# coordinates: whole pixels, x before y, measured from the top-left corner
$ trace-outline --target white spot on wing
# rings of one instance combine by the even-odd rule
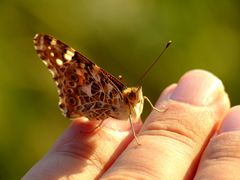
[[[52,39],[51,44],[52,45],[56,45],[57,42],[56,39]]]
[[[35,34],[34,38],[34,42],[36,42],[36,40],[39,35],[40,34]]]
[[[48,62],[45,60],[41,61],[47,66],[48,66]]]
[[[60,66],[63,65],[63,61],[60,59],[56,59],[57,66],[58,65]]]
[[[72,56],[66,53],[65,52],[64,57],[67,61],[71,61],[72,60]]]
[[[51,69],[49,69],[49,70],[53,77],[55,76],[55,74],[53,70]]]
[[[74,56],[75,52],[73,49],[68,49],[66,53],[71,56]]]
[[[57,90],[58,94],[61,94],[61,92],[58,88]],[[57,85],[59,84],[57,83],[56,83]]]
[[[100,67],[95,64],[93,67],[94,71],[98,72],[100,69]]]
[[[72,49],[67,49],[66,53],[64,54],[64,58],[68,61],[72,60],[73,55],[74,57],[75,51]]]
[[[44,45],[42,43],[38,43],[40,44],[34,46],[36,50],[41,50],[41,51],[45,50]]]

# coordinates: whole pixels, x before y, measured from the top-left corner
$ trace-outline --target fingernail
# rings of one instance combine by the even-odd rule
[[[165,100],[169,100],[169,98],[170,98],[172,94],[175,90],[177,86],[177,84],[171,84],[171,85],[164,89],[160,96],[160,97],[156,103],[155,105],[158,106],[161,102]]]
[[[240,130],[240,106],[236,106],[232,108],[231,109],[224,119],[220,129],[219,132],[219,134],[225,132]]]
[[[171,97],[171,99],[195,105],[208,105],[214,101],[221,91],[224,91],[224,87],[222,83],[217,77],[210,73],[206,71],[200,70],[195,70],[188,72],[184,75],[182,77],[179,81],[177,88],[176,88]]]

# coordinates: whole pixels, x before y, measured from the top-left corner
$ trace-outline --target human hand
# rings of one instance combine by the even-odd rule
[[[82,123],[77,120],[73,122],[52,148],[23,178],[24,180],[32,179],[36,180],[41,179],[144,179],[194,179],[236,179],[240,176],[240,105],[229,110],[230,105],[228,97],[220,80],[208,72],[199,70],[195,70],[187,73],[182,77],[178,83],[171,85],[165,89],[156,104],[157,108],[163,107],[167,110],[162,113],[153,110],[143,125],[139,122],[134,124],[136,131],[139,131],[138,138],[141,145],[137,145],[133,138],[130,128],[129,122],[110,119],[105,120],[101,127],[96,131],[90,134],[82,133]]]

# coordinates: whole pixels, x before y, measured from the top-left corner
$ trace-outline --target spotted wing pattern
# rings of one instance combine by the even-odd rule
[[[117,80],[117,79],[76,51],[62,42],[48,35],[37,34],[34,39],[34,43],[37,53],[52,74],[58,88],[59,98],[60,96],[59,105],[60,108],[66,117],[73,118],[84,116],[90,120],[94,119],[99,120],[103,120],[109,117],[120,118],[120,113],[129,114],[127,107],[122,92],[127,87]]]

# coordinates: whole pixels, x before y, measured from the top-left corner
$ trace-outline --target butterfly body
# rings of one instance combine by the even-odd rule
[[[88,118],[90,120],[103,120],[109,117],[121,120],[128,119],[131,114],[132,119],[139,118],[142,112],[144,99],[142,93],[142,89],[138,87],[133,87],[129,88],[109,73],[92,62],[81,54],[57,39],[48,35],[37,34],[34,38],[34,43],[37,53],[52,74],[58,89],[59,99],[59,106],[65,116],[71,119],[79,118],[83,116]]]

